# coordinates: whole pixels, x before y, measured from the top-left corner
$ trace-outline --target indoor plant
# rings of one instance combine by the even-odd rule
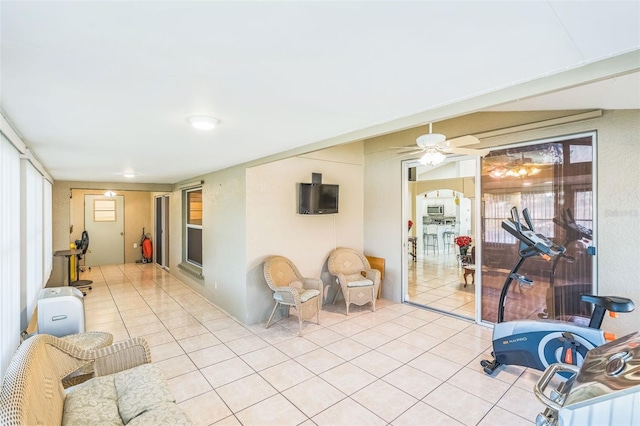
[[[470,236],[459,236],[454,239],[454,243],[459,246],[461,255],[466,255],[469,248],[471,244],[472,240]]]

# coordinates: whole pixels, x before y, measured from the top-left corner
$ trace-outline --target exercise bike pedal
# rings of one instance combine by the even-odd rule
[[[485,360],[481,360],[480,363],[483,368],[483,370],[486,374],[491,375],[492,375],[495,370],[501,364],[496,360],[494,359],[493,361]]]
[[[483,370],[487,375],[492,375],[494,371],[494,370],[488,367],[484,367]]]

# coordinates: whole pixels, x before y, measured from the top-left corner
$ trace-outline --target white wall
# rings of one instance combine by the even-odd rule
[[[327,286],[331,279],[326,271],[326,261],[331,251],[336,247],[345,246],[363,250],[363,154],[361,142],[344,146],[331,148],[318,152],[252,167],[247,169],[246,217],[247,243],[246,247],[248,300],[249,307],[248,322],[256,322],[266,319],[273,305],[270,291],[262,275],[262,264],[268,255],[281,255],[290,259],[305,277],[322,277]],[[322,173],[323,183],[339,185],[339,213],[328,215],[297,215],[297,182],[311,182],[311,173]]]
[[[170,198],[170,269],[172,274],[177,276],[190,287],[242,322],[247,322],[246,267],[246,237],[245,166],[237,166],[189,180],[203,179],[203,261],[202,274],[205,279],[198,279],[180,269],[178,265],[182,262],[183,251],[182,246],[183,231],[182,190],[174,191]]]
[[[199,279],[177,267],[182,261],[182,191],[178,189],[172,193],[170,204],[170,271],[192,288],[237,319],[248,324],[266,320],[272,307],[272,293],[263,278],[262,263],[268,255],[282,255],[291,259],[304,276],[322,277],[328,285],[330,279],[326,272],[326,260],[331,250],[338,246],[347,246],[362,249],[363,185],[363,157],[362,142],[346,146],[330,148],[323,151],[254,166],[241,165],[195,178],[189,181],[203,179],[203,279]],[[296,182],[311,182],[311,173],[322,173],[323,183],[340,184],[338,215],[299,216],[296,211],[297,195]]]

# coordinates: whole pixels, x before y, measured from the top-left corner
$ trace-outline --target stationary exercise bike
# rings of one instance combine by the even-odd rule
[[[576,248],[571,255],[566,252],[555,257],[551,268],[549,286],[546,297],[547,307],[543,312],[538,314],[539,318],[561,319],[572,318],[576,321],[587,321],[591,313],[590,306],[580,300],[580,294],[591,292],[591,285],[582,283],[571,283],[559,286],[555,286],[556,271],[561,260],[567,265],[576,265],[585,256],[595,256],[595,247],[591,246],[593,239],[592,230],[576,223],[571,208],[567,208],[562,210],[560,215],[553,218],[553,223],[565,230],[565,239],[562,245],[566,247],[572,246]]]
[[[504,307],[509,288],[514,279],[525,285],[532,285],[533,281],[517,272],[528,257],[540,256],[548,260],[565,252],[565,247],[555,244],[543,235],[535,233],[534,228],[527,209],[522,210],[526,225],[521,224],[518,209],[514,206],[511,210],[511,219],[504,220],[501,227],[519,240],[519,258],[506,279],[501,292],[498,309],[498,320],[493,329],[493,360],[482,360],[481,364],[485,373],[492,374],[499,365],[519,365],[544,371],[550,364],[561,362],[568,364],[581,365],[588,350],[601,345],[616,337],[605,338],[605,332],[600,328],[606,311],[615,312],[630,312],[635,308],[631,299],[609,296],[599,296],[583,294],[580,299],[595,306],[588,326],[557,320],[520,320],[504,322]]]

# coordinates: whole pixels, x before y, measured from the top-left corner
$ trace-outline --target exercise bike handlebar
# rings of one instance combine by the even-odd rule
[[[528,226],[523,225],[520,220],[517,208],[514,206],[511,210],[511,219],[507,219],[502,222],[502,228],[518,239],[521,243],[520,250],[521,257],[530,257],[536,255],[554,257],[566,251],[565,247],[554,243],[544,235],[535,233],[533,223],[531,219],[527,207],[523,211],[523,216]]]

